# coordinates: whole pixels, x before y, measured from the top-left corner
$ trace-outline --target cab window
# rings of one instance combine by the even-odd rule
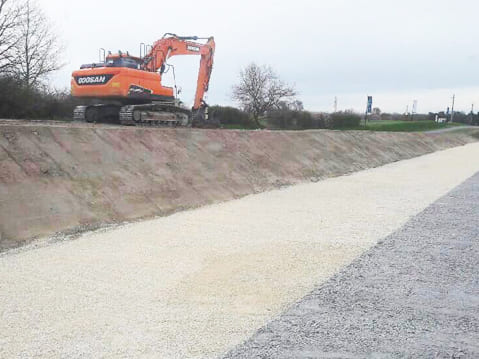
[[[107,66],[110,67],[125,67],[135,69],[139,69],[139,63],[135,60],[130,58],[126,58],[122,57],[122,58],[107,59]]]

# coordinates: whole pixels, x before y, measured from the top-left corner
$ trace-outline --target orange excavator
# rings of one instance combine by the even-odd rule
[[[178,36],[174,34],[168,33],[151,46],[140,44],[140,57],[132,56],[128,53],[106,54],[102,48],[103,58],[100,63],[86,64],[72,74],[71,91],[73,96],[85,100],[86,104],[75,107],[73,116],[75,120],[91,122],[108,122],[126,125],[175,126],[216,127],[217,123],[213,120],[208,118],[208,106],[204,100],[204,96],[208,89],[213,63],[215,44],[213,37],[205,38],[194,36]],[[164,74],[172,69],[174,76],[174,66],[167,64],[167,59],[179,55],[197,55],[201,57],[194,104],[191,110],[182,105],[177,96],[179,92],[176,88],[162,86],[161,81]]]

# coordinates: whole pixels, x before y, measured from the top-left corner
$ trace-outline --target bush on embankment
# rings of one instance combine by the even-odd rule
[[[359,126],[361,121],[361,116],[353,112],[345,111],[347,112],[337,112],[330,114],[327,123],[327,127],[333,129],[351,128],[355,128]]]
[[[314,119],[310,112],[305,111],[301,111],[286,109],[281,109],[279,110],[275,110],[268,113],[266,119],[268,125],[266,126],[275,129],[280,129],[297,130],[317,128],[321,128],[322,124]]]
[[[227,106],[222,106],[216,105],[214,106],[210,106],[209,111],[210,116],[215,119],[219,121],[223,128],[240,128],[248,129],[255,128],[254,123],[250,118],[248,114],[241,110],[233,107]]]
[[[322,113],[318,114],[313,114],[307,111],[301,111],[286,109],[279,109],[268,113],[266,119],[269,128],[276,129],[301,130],[312,129],[333,129],[356,128],[360,126],[361,116],[353,112],[338,112],[330,114],[326,114]]]
[[[53,91],[45,89],[25,86],[22,82],[10,77],[0,77],[0,118],[21,119],[70,119],[76,102],[69,94],[64,91]]]

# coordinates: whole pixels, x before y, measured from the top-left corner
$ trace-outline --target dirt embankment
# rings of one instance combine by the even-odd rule
[[[317,131],[289,132],[130,128],[99,126],[45,126],[30,124],[19,126],[7,123],[0,126],[0,250],[22,245],[36,237],[49,235],[56,232],[167,214],[179,210],[231,199],[285,185],[340,175],[472,142],[478,140],[478,131],[438,134]]]

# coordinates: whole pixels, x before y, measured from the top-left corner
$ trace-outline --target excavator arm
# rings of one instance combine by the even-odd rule
[[[193,110],[198,110],[204,105],[204,95],[208,88],[213,65],[215,46],[214,37],[204,39],[208,41],[204,44],[196,42],[199,38],[195,36],[183,37],[168,33],[163,36],[163,38],[155,42],[152,47],[150,52],[146,55],[143,66],[144,70],[155,72],[159,71],[163,72],[165,67],[166,61],[173,56],[182,55],[197,55],[201,56],[200,65],[197,82],[197,86],[193,108]]]
[[[74,118],[91,122],[111,121],[126,125],[172,126],[219,127],[219,120],[208,117],[208,106],[203,100],[208,87],[212,70],[215,45],[213,37],[207,38],[201,38],[194,36],[179,36],[167,33],[147,51],[144,44],[140,52],[140,57],[131,56],[127,53],[109,54],[104,61],[98,64],[91,64],[83,66],[72,74],[72,94],[78,98],[93,99],[95,103],[90,103],[76,107],[74,111]],[[192,110],[183,107],[174,98],[173,88],[161,85],[161,79],[169,58],[179,55],[196,55],[201,57],[194,103]]]

